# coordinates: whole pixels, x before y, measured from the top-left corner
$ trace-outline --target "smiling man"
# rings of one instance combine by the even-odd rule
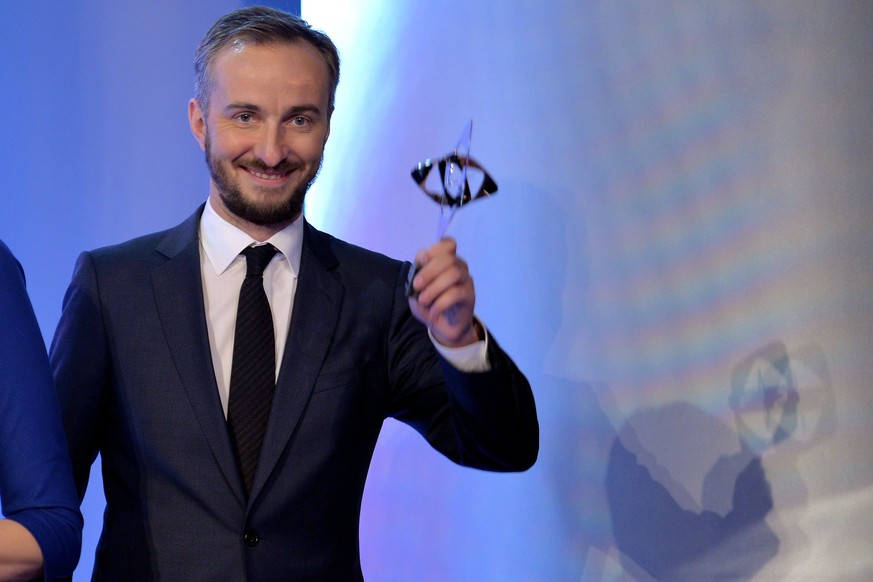
[[[210,203],[222,218],[244,230],[249,225],[262,226],[268,229],[258,234],[265,239],[292,222],[302,211],[304,196],[319,171],[323,150],[329,134],[331,109],[329,101],[330,81],[326,65],[316,49],[308,43],[259,45],[239,39],[216,54],[212,67],[210,96],[190,100],[189,115],[192,131],[205,152],[211,178]]]
[[[417,298],[406,297],[405,286],[411,265],[347,244],[308,225],[302,213],[305,193],[319,172],[339,77],[339,58],[331,40],[292,15],[258,6],[230,13],[215,23],[197,49],[195,97],[189,102],[189,126],[205,154],[210,176],[208,200],[176,228],[80,255],[50,352],[80,496],[84,494],[91,463],[101,453],[106,509],[93,578],[112,580],[361,580],[358,540],[360,505],[369,464],[384,418],[394,417],[412,426],[439,452],[461,465],[496,471],[521,471],[533,465],[538,452],[538,426],[532,394],[526,379],[474,316],[474,283],[452,240],[445,239],[416,255],[421,268],[413,280]]]

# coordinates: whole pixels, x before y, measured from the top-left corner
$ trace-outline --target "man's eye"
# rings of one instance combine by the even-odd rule
[[[253,121],[253,117],[251,114],[247,113],[242,113],[237,115],[236,119],[242,122],[243,123],[249,123]]]
[[[300,116],[296,117],[295,116],[292,120],[293,125],[300,127],[305,126],[308,122],[307,118]]]

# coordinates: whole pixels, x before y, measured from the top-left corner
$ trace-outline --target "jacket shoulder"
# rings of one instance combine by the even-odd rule
[[[342,270],[350,270],[368,272],[372,275],[381,274],[395,274],[409,263],[388,256],[384,254],[347,242],[327,233],[318,230],[307,223],[304,238],[304,245],[326,265],[336,267]]]
[[[106,264],[137,264],[143,261],[165,260],[169,258],[173,258],[198,240],[199,219],[203,209],[202,204],[196,211],[183,222],[174,227],[137,237],[121,243],[102,247],[83,253],[90,256],[95,263]]]

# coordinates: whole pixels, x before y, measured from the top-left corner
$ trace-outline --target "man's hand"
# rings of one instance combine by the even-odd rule
[[[412,287],[417,293],[417,297],[409,299],[410,308],[417,319],[427,325],[436,340],[445,347],[461,347],[472,344],[480,339],[473,323],[473,317],[475,302],[475,291],[473,281],[469,273],[467,263],[456,254],[457,244],[453,238],[444,238],[432,246],[417,253],[416,260],[418,271],[412,282]]]

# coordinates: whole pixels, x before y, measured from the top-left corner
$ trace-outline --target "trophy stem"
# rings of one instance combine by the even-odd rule
[[[441,240],[445,235],[448,228],[457,209],[456,205],[448,207],[441,205],[440,208],[436,237],[437,240]]]

